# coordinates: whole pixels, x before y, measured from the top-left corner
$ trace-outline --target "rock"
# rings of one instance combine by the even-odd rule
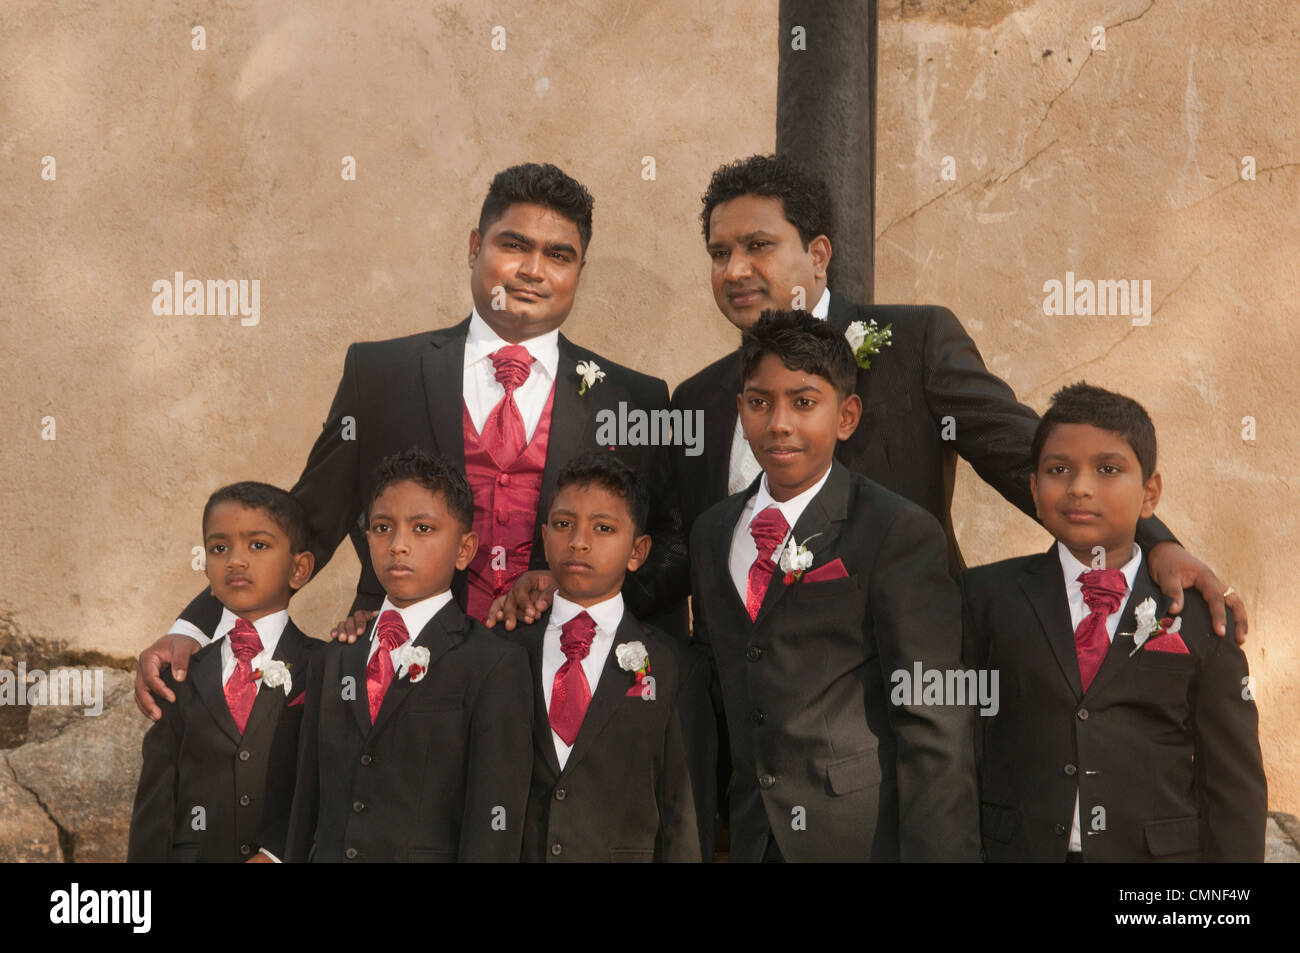
[[[26,731],[28,744],[40,743],[52,739],[73,724],[91,716],[84,715],[84,706],[80,707],[61,705],[39,705],[31,708]],[[105,711],[122,700],[123,695],[133,691],[134,676],[124,671],[109,668],[102,670],[102,706]]]
[[[32,731],[44,738],[8,752],[8,760],[19,783],[33,793],[65,833],[65,859],[78,862],[125,861],[132,804],[141,764],[141,740],[150,723],[137,712],[130,690],[122,687],[131,683],[129,674],[106,669],[104,682],[105,708],[99,716],[84,716],[77,710],[33,708]]]
[[[58,862],[62,860],[58,829],[34,796],[16,781],[4,753],[0,753],[0,862]]]

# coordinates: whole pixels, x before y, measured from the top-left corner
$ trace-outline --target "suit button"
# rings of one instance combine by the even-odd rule
[[[355,801],[352,806],[354,813],[362,813],[365,809],[365,804],[360,801]]]
[[[510,486],[510,478],[508,473],[500,473],[497,481],[499,485],[507,487]]]
[[[245,761],[249,760],[251,756],[249,752],[245,750],[241,750],[238,755],[239,761]]]
[[[240,806],[248,806],[251,801],[250,797],[247,795],[242,795],[239,799]]]
[[[554,796],[557,801],[563,801],[567,795],[566,790],[562,788],[559,788],[555,790]]]
[[[356,849],[349,847],[344,852],[346,859],[352,860],[356,858],[358,853]]]
[[[1065,826],[1059,823],[1054,825],[1054,833],[1059,836],[1065,835],[1068,832]]]
[[[363,766],[370,766],[373,761],[373,757],[368,752],[360,756],[360,764]]]
[[[757,662],[762,657],[763,651],[761,648],[752,645],[747,648],[745,656],[749,662]]]
[[[769,789],[773,787],[776,782],[776,778],[769,774],[763,774],[758,778],[759,785],[764,789]]]
[[[509,521],[509,514],[505,511],[497,511],[495,514],[496,519],[499,524],[504,525]]]
[[[1086,721],[1089,716],[1089,711],[1085,708],[1080,708],[1076,714],[1078,719],[1082,721]]]
[[[244,856],[248,856],[251,852],[251,846],[247,844],[240,844],[240,853]]]
[[[1063,769],[1066,776],[1074,776],[1077,772],[1077,767],[1073,764],[1066,764]]]
[[[766,719],[766,715],[763,711],[755,709],[751,714],[751,721],[756,725],[762,725]]]
[[[562,853],[562,849],[561,845],[557,843],[552,845],[550,849],[550,853],[554,856],[558,856]]]

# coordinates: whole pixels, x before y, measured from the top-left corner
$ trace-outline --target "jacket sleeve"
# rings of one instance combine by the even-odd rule
[[[303,714],[299,732],[296,778],[283,853],[276,855],[286,862],[305,862],[310,858],[317,826],[320,794],[319,731],[324,669],[328,653],[324,649],[313,652],[309,663]]]
[[[666,730],[663,773],[659,791],[663,860],[673,862],[712,861],[714,842],[713,818],[715,807],[717,737],[709,692],[709,662],[704,653],[691,646],[680,654],[678,662],[682,680]]]
[[[148,729],[142,742],[142,767],[133,808],[128,841],[127,862],[167,862],[171,859],[180,749],[184,730],[184,720],[179,702],[184,693],[166,672],[163,677],[166,683],[178,697],[177,703],[158,699],[162,714],[161,718]]]

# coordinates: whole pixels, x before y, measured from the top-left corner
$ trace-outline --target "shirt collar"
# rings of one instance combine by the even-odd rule
[[[829,311],[830,293],[828,287],[824,289],[818,302],[811,311],[811,315],[816,318],[824,320],[827,318]]]
[[[490,354],[509,344],[496,333],[482,318],[475,307],[472,312],[466,340],[464,366],[468,368],[482,360],[489,359]],[[546,371],[551,381],[556,379],[559,358],[558,351],[559,328],[522,342],[537,364]]]
[[[286,608],[262,617],[252,623],[257,632],[262,645],[262,650],[255,658],[273,658],[279,640],[289,621],[288,612]],[[216,630],[216,639],[229,635],[239,617],[228,608],[223,607],[223,613]]]
[[[1081,573],[1089,571],[1091,567],[1080,562],[1063,543],[1057,541],[1057,550],[1063,573],[1067,594],[1081,591],[1083,585],[1077,580]],[[1132,592],[1137,572],[1141,563],[1142,555],[1140,547],[1134,542],[1131,559],[1119,570],[1124,574],[1127,586],[1126,595]]]
[[[398,612],[406,628],[410,640],[417,638],[432,618],[452,600],[452,592],[448,589],[404,608],[396,607],[386,596],[379,613],[390,610]],[[378,638],[378,625],[372,626],[371,642]]]
[[[782,502],[775,501],[769,491],[767,475],[764,471],[754,498],[754,504],[751,514],[751,520],[770,505],[776,505],[792,531],[806,507],[822,488],[829,477],[832,466],[828,466],[826,471],[816,484],[789,500]]]
[[[584,607],[566,599],[557,592],[554,596],[549,624],[559,627],[585,610],[601,631],[613,637],[616,632],[624,614],[624,602],[620,591],[608,599],[589,607]]]

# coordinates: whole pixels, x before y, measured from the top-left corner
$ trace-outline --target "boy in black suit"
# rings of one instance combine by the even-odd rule
[[[472,529],[474,504],[467,478],[440,459],[414,448],[382,461],[366,496],[366,534],[371,562],[387,596],[365,639],[330,644],[315,657],[310,672],[288,846],[289,861],[518,861],[531,760],[532,695],[526,654],[466,616],[451,596],[452,577],[473,560],[479,539]]]
[[[203,516],[207,579],[223,609],[214,641],[195,655],[188,681],[170,682],[177,701],[162,703],[163,717],[148,730],[142,744],[143,761],[129,834],[128,861],[272,861],[282,856],[293,789],[298,736],[308,658],[322,644],[305,636],[288,617],[289,596],[311,576],[313,558],[306,544],[306,514],[287,492],[263,483],[241,482],[219,489],[208,499]]]
[[[652,541],[644,532],[650,503],[645,485],[631,468],[607,452],[592,451],[569,463],[559,474],[542,536],[550,570],[558,585],[553,605],[538,622],[515,631],[514,638],[526,647],[532,666],[535,703],[533,772],[525,826],[524,861],[701,861],[702,841],[711,848],[712,792],[692,785],[692,763],[705,765],[698,773],[711,788],[715,737],[708,693],[708,658],[637,619],[625,608],[621,591],[624,577],[644,562]]]
[[[1059,390],[1034,435],[1031,487],[1040,520],[1058,541],[1046,553],[973,568],[959,575],[964,607],[967,660],[980,669],[998,669],[1001,690],[997,714],[979,720],[982,838],[988,859],[1027,861],[1263,861],[1267,795],[1258,737],[1258,718],[1245,657],[1233,640],[1215,637],[1206,602],[1192,590],[1180,615],[1168,618],[1169,601],[1140,569],[1147,556],[1134,541],[1138,520],[1150,517],[1160,497],[1155,430],[1144,409],[1129,398],[1081,383]]]
[[[746,489],[703,512],[693,527],[690,550],[696,638],[714,651],[734,768],[729,792],[732,860],[973,860],[979,856],[970,709],[961,705],[893,703],[889,683],[915,666],[953,672],[960,664],[960,603],[948,571],[946,538],[935,517],[833,459],[836,446],[853,433],[862,411],[853,355],[841,332],[803,312],[771,312],[744,333],[741,355],[743,390],[738,399],[743,432],[763,471]]]

